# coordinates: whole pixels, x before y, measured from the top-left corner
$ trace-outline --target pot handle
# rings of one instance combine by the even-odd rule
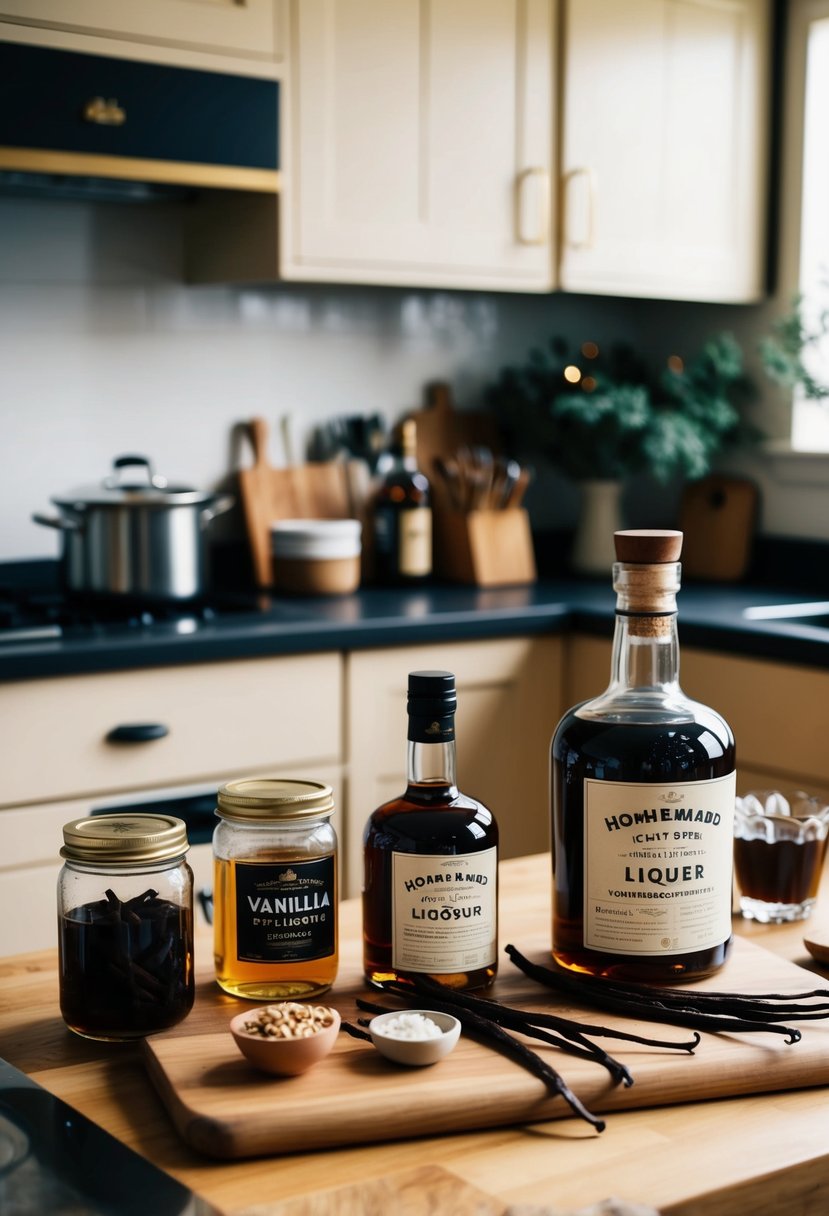
[[[31,517],[35,523],[61,531],[70,532],[78,532],[82,530],[82,524],[76,520],[55,516],[49,516],[39,513],[33,513]]]
[[[165,489],[168,483],[166,478],[154,472],[152,463],[148,457],[136,454],[126,454],[113,459],[113,473],[106,477],[102,483],[105,489],[117,489],[123,486],[120,470],[137,466],[143,468],[147,479],[146,486],[158,489]]]
[[[202,509],[200,516],[202,527],[206,527],[213,519],[229,510],[235,504],[235,497],[232,495],[221,495],[210,505]]]

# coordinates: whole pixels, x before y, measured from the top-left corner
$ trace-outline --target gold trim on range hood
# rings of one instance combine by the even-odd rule
[[[1,146],[0,151],[0,170],[103,178],[206,188],[277,194],[281,185],[280,171],[239,166],[138,158]]]

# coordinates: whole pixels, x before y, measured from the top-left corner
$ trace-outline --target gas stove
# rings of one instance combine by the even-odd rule
[[[121,632],[136,634],[190,634],[214,623],[223,615],[258,611],[261,603],[253,593],[215,593],[198,600],[189,601],[149,602],[111,597],[81,598],[67,594],[58,587],[0,581],[0,644],[24,643],[71,638],[92,637],[106,633]]]

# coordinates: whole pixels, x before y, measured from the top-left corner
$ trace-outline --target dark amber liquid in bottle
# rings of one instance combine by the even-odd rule
[[[427,782],[422,784],[409,784],[404,795],[381,806],[370,817],[364,837],[365,879],[363,896],[364,968],[367,981],[378,984],[390,980],[411,981],[414,973],[395,969],[392,962],[392,897],[391,868],[393,852],[427,855],[473,854],[498,846],[498,829],[492,813],[482,804],[442,783]],[[445,987],[459,989],[481,989],[491,984],[497,972],[497,956],[490,965],[465,972],[425,974]]]
[[[386,585],[419,584],[432,573],[431,502],[430,484],[424,473],[417,468],[415,424],[411,420],[405,423],[401,449],[393,466],[384,477],[376,492],[373,503],[375,575],[378,581]]]
[[[562,720],[552,742],[551,759],[553,822],[553,955],[562,966],[591,973],[650,982],[667,982],[698,979],[714,971],[725,961],[732,937],[706,950],[661,956],[657,959],[629,955],[607,954],[583,947],[584,779],[592,778],[610,781],[664,784],[707,780],[728,775],[735,767],[734,740],[722,719],[697,705],[695,721],[657,725],[625,724],[581,718],[573,710]]]

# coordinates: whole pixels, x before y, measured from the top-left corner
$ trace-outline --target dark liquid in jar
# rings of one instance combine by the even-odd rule
[[[670,783],[700,781],[725,776],[735,769],[734,744],[723,723],[699,706],[704,718],[673,725],[624,724],[581,718],[573,711],[562,719],[552,743],[551,756],[553,819],[553,954],[559,964],[568,969],[635,981],[661,983],[698,979],[716,971],[726,959],[731,943],[730,934],[723,942],[701,950],[649,958],[591,950],[584,947],[584,778],[654,784],[657,789]]]
[[[104,1039],[135,1038],[172,1026],[186,1016],[194,1001],[192,910],[158,897],[156,892],[151,890],[123,903],[110,890],[104,900],[78,906],[59,919],[60,996],[61,1014],[69,1027],[83,1036]]]
[[[821,840],[783,840],[771,842],[761,839],[748,840],[737,838],[734,842],[735,872],[742,894],[749,898],[769,903],[798,904],[817,896],[826,842]]]

